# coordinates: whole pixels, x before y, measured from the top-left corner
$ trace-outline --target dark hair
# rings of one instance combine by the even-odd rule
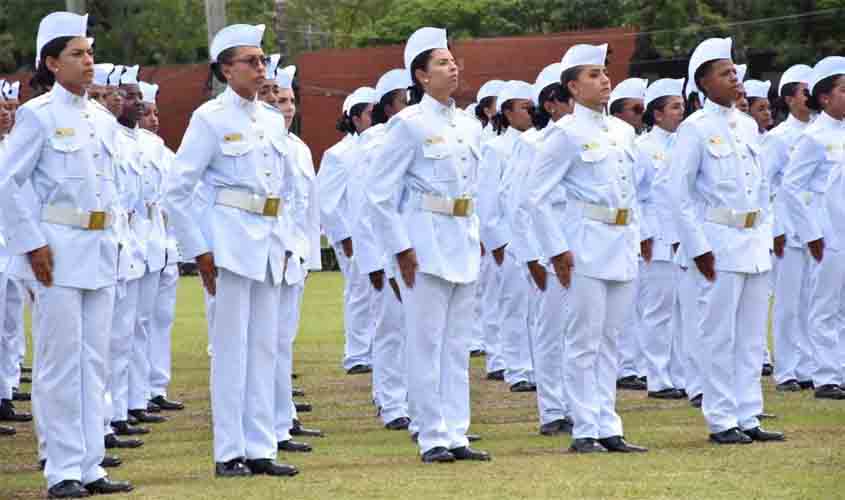
[[[647,107],[643,116],[643,122],[648,128],[654,127],[655,123],[654,115],[655,111],[663,111],[668,103],[670,96],[663,96],[658,98],[651,101]]]
[[[428,64],[432,58],[432,55],[435,49],[430,49],[418,54],[413,60],[410,69],[412,81],[412,85],[410,89],[410,95],[409,104],[416,104],[420,102],[425,94],[422,84],[417,80],[416,73],[417,70],[426,71]]]
[[[385,123],[389,120],[385,108],[392,105],[398,93],[403,92],[407,92],[407,89],[396,89],[387,93],[381,98],[379,102],[374,105],[372,113],[372,117],[373,125]]]
[[[545,108],[545,103],[553,100],[559,102],[564,103],[568,102],[571,98],[570,92],[559,83],[554,83],[545,87],[539,94],[539,102],[538,106],[534,107],[532,114],[532,124],[538,130],[545,128],[551,120],[552,116]]]
[[[617,99],[612,102],[609,109],[609,114],[616,115],[622,113],[624,110],[627,99],[622,97],[621,99]]]
[[[786,101],[786,97],[795,97],[797,92],[800,88],[800,82],[792,82],[784,85],[781,89],[780,96],[776,97],[772,103],[773,110],[778,114],[784,116],[788,116],[790,112],[789,107]]]
[[[349,113],[344,113],[337,123],[336,127],[338,131],[348,134],[357,134],[357,130],[352,119],[354,117],[360,117],[369,104],[367,103],[359,103],[351,107]]]
[[[825,78],[818,82],[815,86],[812,94],[807,93],[808,97],[807,104],[808,108],[816,112],[824,111],[819,98],[822,95],[831,93],[839,78],[843,76],[842,74],[836,74]]]
[[[494,100],[496,99],[496,96],[489,96],[484,98],[476,105],[475,110],[475,116],[482,122],[482,127],[486,127],[490,121],[490,120],[484,110],[492,105]]]
[[[501,110],[497,114],[493,116],[492,121],[493,130],[499,135],[505,133],[510,126],[510,122],[503,112],[507,111],[512,111],[514,102],[511,99],[501,104]]]
[[[562,88],[568,92],[568,83],[572,82],[577,80],[583,70],[583,66],[574,66],[563,71],[561,77],[561,84]]]
[[[213,87],[213,83],[215,79],[222,84],[228,83],[220,67],[224,64],[230,64],[237,52],[238,47],[231,47],[222,51],[217,58],[217,62],[212,62],[209,66],[209,71],[206,84],[206,89],[211,91]]]
[[[46,61],[47,57],[52,57],[57,58],[60,54],[74,37],[59,37],[46,44],[41,50],[37,68],[29,83],[30,87],[38,93],[46,92],[55,82],[55,76],[47,67]]]
[[[700,82],[710,71],[712,67],[718,59],[714,59],[705,62],[698,67],[695,72],[694,77],[694,82],[699,91],[705,98],[707,97],[706,90],[702,86]]]
[[[700,97],[698,91],[694,91],[684,98],[685,102],[684,104],[685,108],[684,113],[685,118],[689,116],[695,112],[698,108],[695,106],[701,107]]]
[[[754,103],[760,100],[764,100],[762,99],[768,100],[768,98],[756,97],[750,97],[749,99],[748,97],[749,107],[750,107],[754,105]]]

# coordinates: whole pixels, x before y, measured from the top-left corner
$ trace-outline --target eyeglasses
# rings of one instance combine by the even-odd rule
[[[259,64],[266,67],[270,64],[271,58],[268,56],[260,56],[256,55],[254,56],[232,60],[230,64],[240,63],[244,63],[249,65],[255,69],[259,68]]]
[[[631,112],[638,115],[643,114],[644,114],[644,107],[641,105],[637,104],[628,108]]]

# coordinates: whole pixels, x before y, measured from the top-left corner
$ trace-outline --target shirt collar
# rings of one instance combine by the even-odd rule
[[[239,109],[243,109],[250,114],[254,113],[257,106],[257,97],[251,100],[245,99],[236,93],[231,87],[227,86],[222,95],[222,98],[225,103],[233,105]]]
[[[785,126],[792,127],[802,130],[808,126],[812,122],[812,118],[806,122],[803,122],[790,113],[784,123]]]
[[[832,117],[828,114],[826,112],[822,111],[815,120],[821,125],[827,127],[837,128],[841,128],[845,127],[845,121],[836,119]]]
[[[576,102],[573,110],[573,114],[576,119],[586,121],[597,125],[606,129],[607,127],[607,115],[603,112],[598,112]]]
[[[704,103],[703,108],[713,113],[728,117],[733,114],[735,109],[733,106],[729,107],[723,106],[708,98]]]
[[[81,109],[85,108],[88,99],[87,92],[81,96],[70,92],[59,84],[58,82],[55,82],[51,91],[52,98],[57,102]]]
[[[444,105],[426,93],[420,103],[424,108],[430,110],[436,114],[445,116],[450,122],[454,119],[456,111],[455,101],[450,98],[448,105]]]
[[[670,132],[656,125],[650,131],[653,136],[657,138],[664,143],[668,142],[675,134],[674,132]]]

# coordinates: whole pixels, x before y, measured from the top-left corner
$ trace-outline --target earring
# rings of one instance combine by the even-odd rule
[[[426,84],[429,84],[430,82],[430,80],[424,80],[425,85]]]

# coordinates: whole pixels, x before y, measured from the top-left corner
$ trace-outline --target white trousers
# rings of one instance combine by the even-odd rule
[[[395,419],[409,416],[407,400],[408,393],[405,333],[403,322],[402,304],[398,300],[389,282],[386,278],[382,291],[372,290],[377,300],[378,313],[373,344],[373,383],[382,420],[385,424]]]
[[[32,395],[31,406],[37,443],[37,455],[39,460],[46,460],[47,454],[45,420],[41,411],[41,405],[39,399],[40,395],[38,391],[33,390]],[[39,345],[43,340],[43,336],[39,334],[39,326],[40,322],[39,309],[37,301],[30,302],[31,312],[31,331],[33,347],[32,348],[32,374],[33,380],[38,380],[39,362],[39,353],[43,350]],[[25,292],[35,294],[36,286],[34,282],[21,282]]]
[[[483,315],[484,311],[483,304],[483,299],[488,282],[487,275],[490,261],[482,257],[479,278],[476,283],[474,310],[474,323],[472,335],[470,343],[470,350],[485,350],[485,329],[483,321]]]
[[[290,430],[296,417],[295,405],[292,395],[293,344],[299,329],[301,305],[304,288],[302,283],[291,285],[282,283],[280,293],[280,305],[278,344],[278,352],[275,368],[275,437],[278,442],[291,440]]]
[[[167,391],[171,378],[171,334],[175,316],[175,310],[179,273],[178,264],[174,263],[165,267],[160,276],[158,292],[154,306],[149,343],[148,361],[150,366],[149,387],[151,396],[167,396]]]
[[[569,416],[569,412],[564,383],[564,368],[566,361],[565,350],[565,332],[567,307],[566,303],[567,291],[561,286],[554,273],[547,273],[546,291],[540,291],[532,280],[530,286],[535,318],[534,326],[531,330],[535,379],[537,387],[537,397],[539,420],[541,425]]]
[[[435,447],[457,448],[469,445],[466,435],[470,420],[469,381],[469,356],[468,347],[472,329],[474,284],[455,284],[433,275],[417,272],[413,289],[408,289],[403,280],[398,280],[401,290],[407,339],[408,389],[410,412],[418,426],[418,442],[421,454]]]
[[[679,275],[678,266],[672,262],[654,261],[641,265],[639,307],[641,311],[642,339],[642,352],[648,384],[648,390],[655,392],[672,388],[684,388],[682,369],[683,361],[681,356],[679,336],[672,327],[672,317],[674,309],[675,293]]]
[[[141,280],[137,279],[118,284],[119,292],[115,301],[115,307],[109,341],[110,350],[107,388],[111,398],[111,408],[106,417],[108,421],[126,421],[128,417],[130,388],[130,364],[132,360],[134,335],[140,284]]]
[[[371,287],[368,277],[358,271],[356,260],[347,258],[343,252],[341,245],[337,244],[335,248],[335,253],[344,278],[344,318],[345,340],[343,367],[346,371],[356,365],[371,365],[373,332],[375,328],[374,314],[372,310]]]
[[[501,285],[502,275],[500,267],[496,265],[491,253],[487,252],[482,260],[480,279],[486,280],[481,301],[481,320],[484,330],[484,342],[486,354],[485,364],[487,373],[505,369],[506,365],[503,353],[503,343],[499,309],[499,299],[501,292]]]
[[[148,272],[139,280],[138,305],[135,319],[130,362],[129,409],[146,409],[150,394],[149,384],[150,380],[149,345],[152,334],[152,321],[154,313],[156,299],[159,291],[160,272]]]
[[[98,480],[106,475],[100,465],[105,453],[103,435],[105,379],[111,322],[114,311],[114,286],[96,290],[85,290],[55,286],[45,287],[39,284],[36,288],[38,308],[38,367],[33,384],[46,444],[46,467],[44,473],[49,487],[65,480],[77,480],[85,484]]]
[[[277,445],[275,437],[275,377],[267,375],[274,373],[278,349],[280,289],[269,281],[269,269],[267,281],[259,282],[238,275],[219,267],[210,335],[213,354],[211,361],[211,392],[214,450],[215,462],[226,462],[239,457],[250,459],[275,458]]]
[[[703,413],[711,432],[716,433],[736,427],[746,430],[759,426],[757,415],[763,413],[763,401],[760,377],[760,362],[764,349],[768,303],[768,273],[750,274],[719,271],[714,282],[707,281],[700,272],[691,269],[696,275],[699,293],[697,302],[700,310],[701,359],[704,367]]]
[[[593,438],[598,439],[623,435],[622,422],[615,410],[618,355],[618,338],[631,302],[634,291],[634,282],[605,281],[588,277],[575,273],[565,299],[568,309],[566,320],[564,377],[574,422],[573,438]]]
[[[640,271],[637,278],[632,283],[633,291],[631,301],[627,306],[625,319],[621,329],[618,342],[619,348],[618,378],[633,376],[641,377],[645,374],[641,344],[643,333],[641,313],[641,304],[643,292],[640,276],[643,272],[643,262],[639,266]]]
[[[19,387],[20,377],[20,365],[23,360],[26,344],[23,319],[24,303],[23,290],[19,283],[5,273],[0,273],[0,399],[12,399],[12,389]]]
[[[519,382],[533,382],[534,378],[531,354],[531,339],[528,322],[528,298],[529,288],[525,278],[524,269],[510,253],[506,253],[505,259],[500,267],[501,279],[501,290],[499,300],[502,347],[505,364],[505,382],[511,386]]]
[[[812,380],[815,362],[808,335],[809,302],[812,258],[806,248],[785,247],[783,259],[778,259],[778,270],[775,283],[773,325],[774,350],[776,361],[774,365],[774,378],[776,383],[782,383],[789,380],[806,381]]]
[[[845,253],[826,247],[822,263],[812,262],[811,267],[812,278],[809,314],[809,338],[816,363],[814,372],[812,377],[815,387],[831,384],[841,385],[843,381],[843,360],[845,356],[845,337],[843,333],[845,326],[845,295],[842,290],[845,285]]]
[[[700,313],[697,302],[698,293],[697,270],[679,267],[679,286],[674,302],[673,325],[674,334],[680,341],[680,349],[683,366],[683,373],[684,385],[690,400],[702,394],[704,390],[703,385],[704,371],[701,346],[700,321]]]

